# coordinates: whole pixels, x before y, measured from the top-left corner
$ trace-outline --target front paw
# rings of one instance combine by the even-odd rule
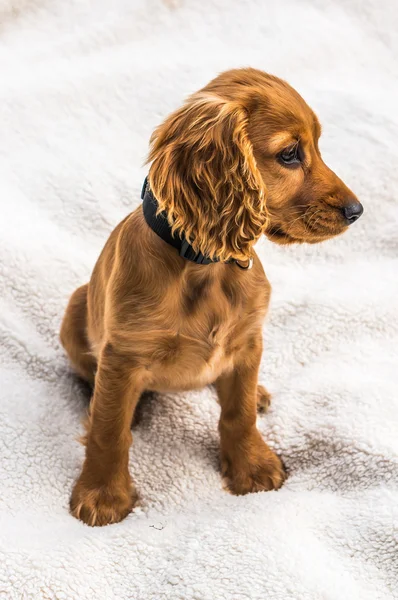
[[[268,410],[270,406],[271,402],[271,395],[262,385],[258,385],[257,388],[257,411],[260,413],[266,413]]]
[[[97,488],[87,486],[82,476],[81,476],[75,485],[71,496],[70,503],[71,514],[85,523],[91,526],[102,526],[123,520],[131,511],[137,501],[137,496],[134,488],[132,484],[126,485],[109,484]]]
[[[245,451],[234,451],[233,455],[228,456],[224,455],[222,461],[223,473],[226,479],[227,487],[230,492],[237,495],[242,495],[253,492],[276,490],[281,487],[286,478],[286,473],[284,469],[283,464],[279,457],[261,440]]]

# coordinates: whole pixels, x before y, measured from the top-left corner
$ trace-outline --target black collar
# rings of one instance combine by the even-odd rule
[[[218,258],[213,260],[205,256],[201,253],[196,253],[190,244],[183,238],[173,236],[171,232],[171,228],[167,220],[166,214],[163,212],[157,215],[158,203],[149,186],[148,178],[146,177],[142,188],[141,197],[143,201],[143,213],[148,226],[161,238],[166,242],[178,250],[181,257],[198,264],[207,264],[219,262]]]
[[[211,259],[200,252],[196,253],[192,247],[184,237],[174,237],[171,232],[171,228],[167,220],[167,215],[163,212],[157,215],[158,203],[151,190],[149,184],[147,176],[143,184],[141,195],[143,202],[143,213],[147,224],[161,239],[178,250],[181,257],[197,264],[205,265],[220,262],[219,259]],[[225,263],[235,263],[241,270],[248,270],[252,268],[254,259],[250,258],[247,265],[242,265],[240,261],[232,258]]]

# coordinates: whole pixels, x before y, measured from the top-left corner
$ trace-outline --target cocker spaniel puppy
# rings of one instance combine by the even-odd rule
[[[73,515],[91,525],[104,525],[122,520],[134,506],[136,495],[128,467],[132,417],[141,393],[146,390],[160,391],[187,390],[215,383],[221,409],[219,425],[222,471],[228,488],[234,495],[280,488],[286,475],[280,458],[266,445],[256,426],[256,405],[268,405],[269,393],[257,383],[262,350],[262,327],[272,290],[253,247],[263,234],[276,243],[320,242],[341,233],[362,214],[363,208],[351,191],[322,160],[318,145],[321,128],[315,114],[296,91],[281,79],[251,68],[224,72],[191,97],[156,129],[151,140],[149,177],[143,188],[143,203],[116,227],[101,253],[89,283],[77,289],[72,295],[62,325],[61,340],[78,374],[94,386],[86,437],[86,456],[82,471],[73,489],[70,505]]]

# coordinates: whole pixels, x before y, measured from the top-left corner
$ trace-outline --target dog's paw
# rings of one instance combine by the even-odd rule
[[[72,515],[78,519],[91,526],[102,526],[121,521],[130,513],[137,501],[137,496],[134,488],[132,484],[126,487],[104,486],[97,488],[87,488],[81,480],[78,480],[73,490],[70,501],[70,510]]]
[[[286,473],[281,459],[262,441],[262,447],[257,450],[251,457],[244,457],[240,456],[233,461],[226,459],[223,460],[223,473],[225,477],[228,490],[235,495],[242,495],[253,492],[277,490],[281,487],[286,478]]]
[[[270,406],[271,402],[271,395],[262,385],[258,385],[257,388],[257,411],[260,413],[266,413],[268,410]]]

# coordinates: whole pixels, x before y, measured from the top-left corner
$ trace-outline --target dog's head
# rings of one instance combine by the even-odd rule
[[[159,209],[166,212],[174,232],[183,233],[195,250],[221,260],[249,258],[253,245],[263,233],[277,243],[305,242],[316,243],[341,233],[362,214],[362,206],[351,191],[323,162],[318,146],[321,130],[317,117],[297,92],[284,81],[254,69],[226,71],[189,98],[185,104],[156,129],[152,137],[149,159],[152,163],[149,175],[150,185],[159,203]]]

